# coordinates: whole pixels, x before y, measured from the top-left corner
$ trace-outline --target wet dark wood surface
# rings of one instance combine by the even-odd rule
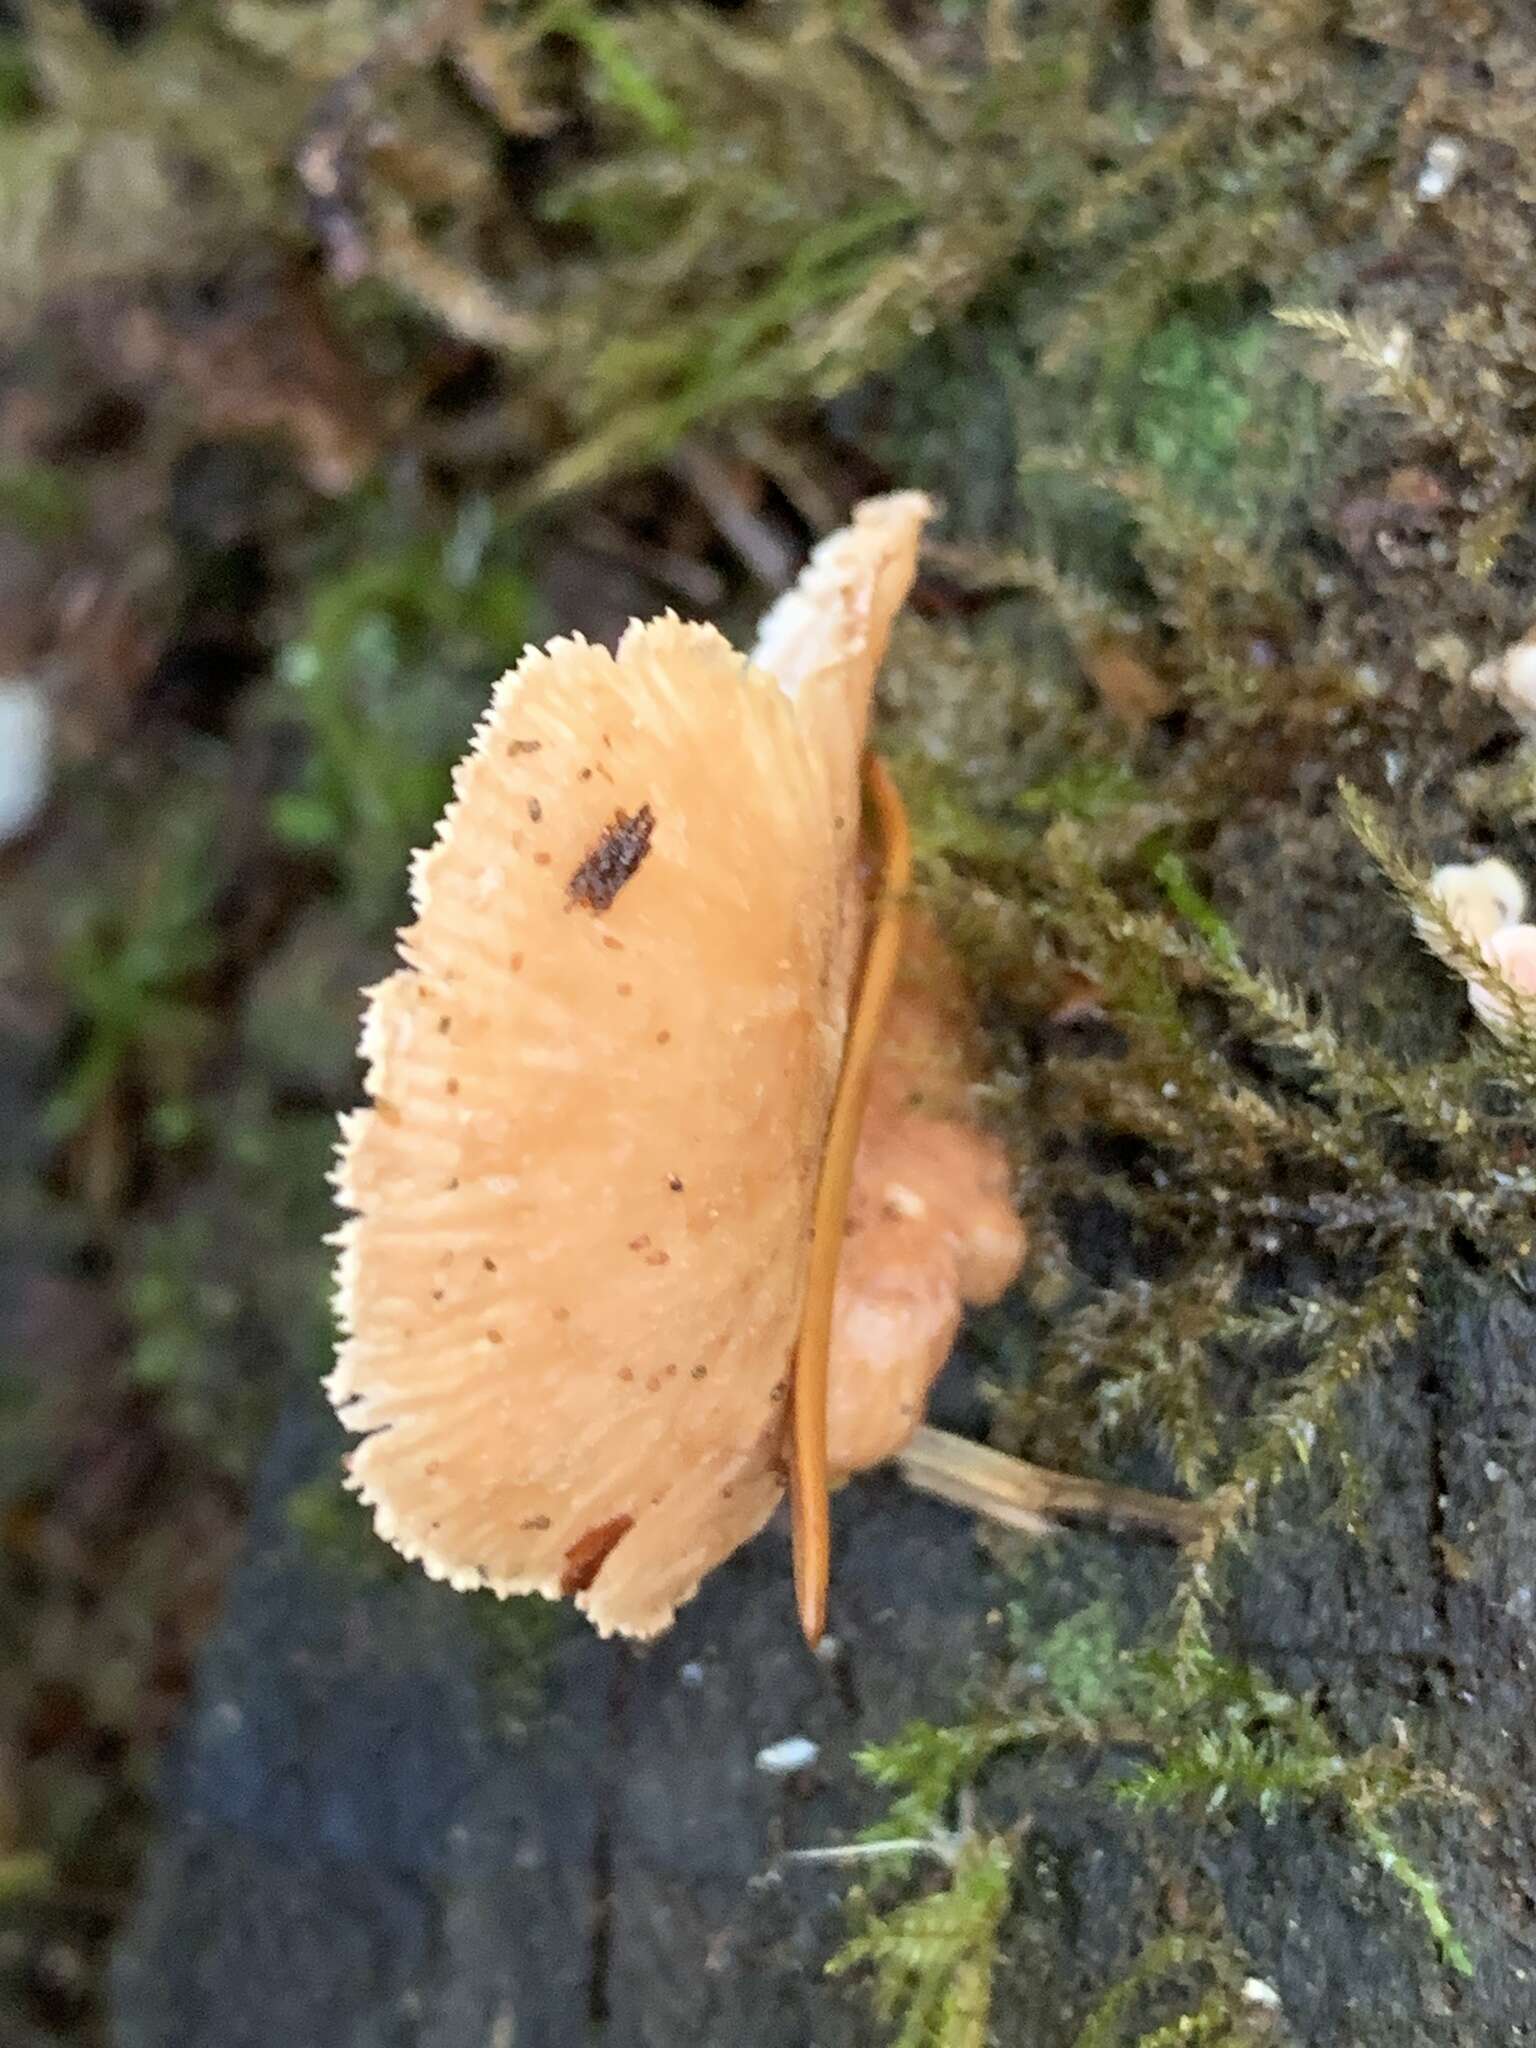
[[[270,1456],[249,1549],[166,1780],[164,1829],[116,1973],[116,2048],[677,2048],[844,2048],[885,2038],[859,1994],[820,1971],[842,1932],[845,1871],[778,1862],[780,1850],[841,1840],[880,1811],[851,1756],[917,1714],[952,1715],[1000,1645],[1000,1609],[1018,1591],[984,1559],[967,1518],[875,1476],[838,1498],[833,1658],[816,1662],[798,1642],[783,1532],[772,1529],[716,1576],[661,1643],[638,1653],[573,1627],[555,1645],[538,1705],[463,1600],[408,1573],[374,1579],[317,1558],[283,1504],[339,1448],[330,1420],[305,1403],[288,1416]],[[1448,1303],[1410,1354],[1362,1400],[1356,1424],[1375,1461],[1378,1489],[1365,1545],[1329,1524],[1326,1493],[1299,1489],[1271,1522],[1236,1609],[1244,1644],[1290,1684],[1317,1688],[1348,1740],[1378,1740],[1406,1712],[1426,1757],[1456,1772],[1469,1798],[1400,1825],[1404,1839],[1436,1875],[1478,1965],[1470,1982],[1443,1971],[1416,1915],[1322,1809],[1158,1838],[1088,1791],[1086,1761],[1065,1754],[1002,1767],[986,1792],[987,1819],[1028,1822],[997,1993],[994,2036],[1006,2048],[1067,2044],[1090,2001],[1197,1887],[1210,1886],[1298,2043],[1484,2048],[1536,2039],[1536,1685],[1530,1654],[1536,1582],[1536,1313],[1514,1288],[1497,1287]],[[1076,1537],[1061,1546],[1049,1570],[1129,1594],[1160,1565],[1145,1546]],[[815,1766],[786,1779],[756,1769],[758,1748],[794,1734],[821,1745]]]

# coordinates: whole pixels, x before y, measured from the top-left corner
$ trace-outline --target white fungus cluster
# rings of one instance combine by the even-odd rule
[[[1467,974],[1468,997],[1480,1022],[1504,1040],[1536,1029],[1536,924],[1523,922],[1528,894],[1518,874],[1504,861],[1490,857],[1474,864],[1448,864],[1435,869],[1428,884],[1446,919],[1467,948],[1488,965],[1488,975]],[[1442,958],[1448,957],[1441,930],[1424,916],[1414,919],[1421,939]]]

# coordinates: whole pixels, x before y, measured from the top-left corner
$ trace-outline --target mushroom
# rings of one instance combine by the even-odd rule
[[[1479,950],[1494,973],[1488,978],[1469,977],[1467,994],[1478,1018],[1495,1036],[1506,1042],[1529,1038],[1536,1029],[1536,924],[1508,924],[1486,937]]]
[[[801,1622],[814,1642],[825,1610],[827,1474],[849,1472],[895,1451],[918,1429],[926,1387],[950,1346],[963,1299],[993,1299],[1016,1273],[1025,1247],[1000,1150],[967,1117],[963,1009],[937,941],[917,930],[895,998],[907,843],[899,799],[878,761],[862,767],[881,850],[872,901],[861,839],[860,778],[870,697],[893,619],[911,584],[927,500],[909,492],[865,503],[769,614],[750,662],[710,627],[664,618],[630,626],[614,654],[572,638],[529,653],[495,688],[434,845],[413,864],[414,923],[401,934],[402,966],[369,994],[362,1044],[372,1105],[345,1118],[334,1184],[351,1215],[338,1234],[337,1302],[343,1337],[327,1390],[358,1443],[348,1473],[386,1540],[455,1587],[573,1596],[602,1633],[657,1634],[712,1567],[765,1524],[790,1480]]]
[[[1536,628],[1532,628],[1500,654],[1481,664],[1472,671],[1469,680],[1474,689],[1498,702],[1527,733],[1536,730]]]
[[[955,965],[931,923],[909,912],[897,981],[874,1054],[838,1262],[831,1334],[827,1430],[829,1468],[837,1478],[879,1463],[902,1451],[920,1423],[929,1387],[950,1352],[964,1305],[987,1305],[999,1298],[1021,1268],[1027,1237],[1011,1200],[1008,1161],[1000,1142],[974,1125],[969,1101],[975,1063],[975,1024]]]
[[[1447,920],[1467,947],[1480,948],[1497,932],[1521,919],[1525,908],[1526,892],[1520,878],[1508,864],[1494,857],[1474,863],[1451,863],[1437,867],[1429,877],[1428,887]],[[1425,917],[1416,916],[1414,922],[1422,942],[1443,959],[1448,951],[1437,928]]]
[[[39,684],[27,679],[0,677],[0,848],[26,835],[40,814],[48,797],[52,728],[52,709]]]
[[[1413,920],[1421,940],[1440,957],[1463,974],[1474,1013],[1493,1034],[1506,1041],[1528,1037],[1536,1026],[1536,926],[1522,922],[1528,897],[1520,876],[1503,860],[1487,858],[1474,864],[1447,864],[1436,868],[1428,879],[1428,890],[1462,946],[1459,952],[1450,944],[1443,927],[1417,912]]]

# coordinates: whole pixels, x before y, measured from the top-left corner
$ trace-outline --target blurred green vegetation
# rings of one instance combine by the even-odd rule
[[[274,714],[296,718],[305,740],[302,780],[272,799],[272,827],[285,846],[326,857],[365,927],[386,928],[399,921],[407,855],[428,841],[449,794],[449,774],[486,699],[488,681],[513,664],[530,637],[534,603],[508,531],[488,499],[464,502],[448,533],[381,537],[366,508],[345,535],[343,560],[319,570],[308,590],[304,618],[282,652]]]
[[[209,1021],[196,991],[219,951],[211,920],[218,875],[210,860],[214,832],[205,797],[194,785],[185,802],[173,803],[127,846],[109,890],[74,903],[59,957],[58,973],[76,1014],[76,1044],[49,1108],[49,1125],[57,1138],[71,1139],[108,1114],[123,1089],[140,1088],[148,1099],[153,1137],[172,1145],[186,1134],[190,1120],[193,1064],[208,1035]]]

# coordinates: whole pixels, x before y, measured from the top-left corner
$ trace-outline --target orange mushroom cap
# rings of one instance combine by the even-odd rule
[[[530,654],[497,687],[432,848],[417,858],[402,967],[370,993],[362,1040],[372,1105],[345,1118],[335,1184],[351,1216],[339,1234],[337,1301],[343,1339],[327,1388],[348,1427],[362,1434],[348,1470],[384,1538],[456,1587],[573,1595],[602,1632],[657,1633],[709,1569],[763,1525],[781,1495],[785,1400],[805,1281],[810,1218],[862,931],[858,773],[871,690],[893,618],[910,584],[927,501],[910,492],[864,505],[767,618],[756,664],[742,660],[714,629],[665,619],[629,628],[615,655],[573,639]]]
[[[1008,1158],[1000,1142],[974,1125],[969,1098],[977,1059],[976,1025],[957,967],[931,924],[909,914],[901,969],[872,1069],[837,1276],[828,1370],[828,1464],[841,1477],[896,1455],[921,1423],[929,1387],[950,1353],[965,1304],[986,1305],[998,1299],[1018,1274],[1027,1248],[1026,1231],[1013,1206]]]

